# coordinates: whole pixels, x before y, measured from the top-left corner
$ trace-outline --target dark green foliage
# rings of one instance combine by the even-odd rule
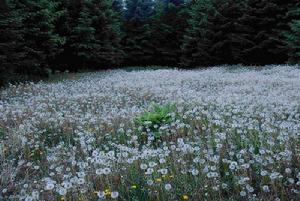
[[[162,0],[165,2],[163,3],[170,4],[170,3],[176,6],[182,6],[184,4],[184,0]]]
[[[282,32],[287,29],[285,15],[288,9],[295,6],[295,1],[267,0],[246,0],[242,1],[232,0],[201,0],[194,1],[190,7],[188,23],[189,25],[184,36],[182,47],[182,56],[181,61],[184,66],[214,65],[217,64],[236,64],[241,63],[249,65],[261,65],[286,62],[287,58],[287,49],[284,43]]]
[[[292,17],[292,19],[290,23],[289,22],[290,29],[289,31],[285,33],[286,41],[288,47],[289,53],[288,51],[289,58],[289,62],[299,64],[300,62],[300,4],[297,5],[299,6],[287,13],[287,17]]]
[[[283,45],[282,41],[275,40],[280,36],[276,30],[279,20],[281,9],[277,4],[277,0],[247,0],[245,9],[243,7],[244,12],[243,16],[239,20],[241,24],[244,29],[241,33],[243,35],[245,43],[241,53],[242,55],[242,62],[252,64],[256,64],[260,65],[262,64],[281,63],[285,62],[286,56],[283,52],[278,52],[278,47]]]
[[[145,0],[125,0],[126,8],[126,13],[125,15],[126,19],[130,21],[131,20],[140,22],[144,21],[148,21],[149,19],[153,14],[154,10],[153,11],[154,3],[153,1]]]
[[[120,26],[120,12],[112,9],[113,4],[112,0],[105,0],[101,1],[91,0],[84,0],[80,1],[72,0],[43,0],[39,1],[29,0],[10,0],[8,4],[1,3],[0,34],[0,86],[10,82],[14,82],[37,79],[47,76],[50,69],[58,69],[63,70],[67,69],[76,70],[80,68],[106,68],[119,65],[124,57],[120,44],[121,35]]]
[[[216,11],[215,17],[211,17],[210,22],[213,26],[211,36],[212,44],[213,44],[210,48],[210,53],[213,59],[211,62],[213,64],[231,64],[242,63],[242,57],[241,52],[244,48],[244,44],[248,42],[248,40],[244,38],[243,31],[244,28],[239,19],[244,15],[243,9],[245,8],[245,2],[237,0],[213,0],[213,5]]]
[[[30,79],[35,79],[47,76],[47,69],[50,61],[59,50],[59,46],[63,41],[54,32],[53,22],[56,20],[57,14],[55,11],[56,4],[51,1],[38,1],[25,0],[21,1],[10,1],[9,7],[10,9],[2,15],[0,23],[1,24],[0,49],[2,68],[3,73],[1,73],[6,79],[2,83],[23,81]]]
[[[213,46],[213,41],[212,34],[214,34],[213,30],[214,26],[211,20],[216,14],[216,9],[215,9],[211,0],[204,0],[202,1],[198,1],[194,2],[189,6],[190,8],[188,12],[188,27],[183,37],[184,37],[182,44],[182,51],[181,64],[184,66],[202,65],[206,65],[211,63],[213,59],[213,56],[209,49]]]
[[[20,52],[21,46],[20,20],[18,20],[13,12],[8,10],[6,4],[5,9],[3,5],[0,15],[0,72],[0,86],[5,85],[12,81],[17,81],[16,75],[15,71],[17,70],[17,60],[21,60],[23,57],[21,50]]]
[[[123,49],[126,54],[124,65],[149,65],[153,64],[151,60],[154,52],[154,46],[151,42],[151,32],[150,25],[148,24],[143,24],[140,22],[132,21],[128,21],[124,23],[124,25],[125,35],[122,40],[122,43]]]
[[[177,66],[180,58],[181,52],[180,48],[184,30],[185,30],[187,26],[186,19],[187,15],[186,11],[186,7],[180,4],[181,1],[174,1],[175,5],[172,1],[168,2],[158,1],[155,7],[155,13],[152,19],[151,24],[151,43],[154,47],[154,53],[153,57],[152,62],[157,65],[162,65]]]
[[[65,57],[69,58],[74,61],[72,69],[75,70],[85,68],[90,68],[95,69],[112,67],[120,64],[123,58],[123,53],[120,46],[120,18],[119,13],[112,9],[112,0],[106,0],[100,1],[94,0],[84,0],[74,8],[69,3],[64,17],[68,23],[66,24],[67,38],[67,42],[65,46],[65,50],[61,56],[62,61]]]
[[[77,24],[71,32],[71,36],[70,36],[69,40],[72,41],[70,47],[72,48],[75,59],[76,57],[80,63],[78,62],[79,67],[86,67],[87,62],[91,60],[94,57],[93,54],[96,53],[98,48],[97,43],[95,36],[96,29],[92,26],[92,17],[93,17],[90,11],[90,8],[94,6],[93,5],[90,1],[83,1]]]
[[[127,3],[126,19],[124,26],[125,35],[122,44],[127,55],[125,64],[130,65],[178,65],[181,52],[180,50],[180,46],[184,30],[187,26],[185,15],[185,6],[181,5],[179,0],[175,6],[171,1],[157,0],[154,5],[152,1],[144,1],[128,0]],[[146,12],[140,12],[140,10],[144,10]]]
[[[24,62],[29,64],[27,66],[36,66],[36,68],[44,69],[48,67],[49,62],[55,58],[55,55],[61,51],[61,46],[65,40],[55,33],[55,29],[54,24],[60,14],[56,9],[57,4],[53,1],[45,0],[36,1],[32,0],[24,0],[22,1],[16,1],[16,8],[19,8],[23,14],[22,18],[23,34],[23,38],[27,56],[28,61]]]
[[[154,44],[151,43],[151,33],[150,20],[153,14],[154,10],[153,11],[154,4],[152,1],[144,0],[126,0],[125,2],[127,8],[125,14],[125,21],[123,26],[125,34],[122,40],[122,44],[124,52],[126,52],[125,65],[151,65],[152,63],[151,59],[154,52]]]
[[[123,12],[124,8],[124,4],[123,0],[113,0],[112,5],[113,10],[119,12]]]

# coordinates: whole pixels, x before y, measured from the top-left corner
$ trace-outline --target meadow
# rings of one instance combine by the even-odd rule
[[[231,67],[217,67],[195,70],[157,69],[151,70],[111,70],[100,72],[86,73],[66,79],[50,82],[30,83],[10,86],[0,91],[0,200],[59,200],[63,201],[76,200],[174,201],[227,200],[300,200],[300,67],[287,66],[268,66],[263,68]]]

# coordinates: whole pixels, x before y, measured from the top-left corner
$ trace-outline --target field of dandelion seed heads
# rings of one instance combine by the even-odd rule
[[[218,67],[201,70],[159,70],[133,71],[115,70],[96,73],[87,73],[74,79],[68,79],[57,82],[48,82],[32,83],[9,87],[0,92],[0,200],[83,200],[169,201],[192,200],[300,200],[300,68],[293,66],[274,66],[261,69]]]

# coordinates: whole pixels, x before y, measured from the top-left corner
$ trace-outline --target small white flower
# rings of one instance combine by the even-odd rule
[[[150,163],[149,161],[149,167],[151,167],[151,168],[156,166],[158,164],[156,163],[151,161]]]
[[[25,201],[33,201],[35,199],[31,196],[27,196],[25,199]]]
[[[148,168],[146,172],[144,173],[147,175],[151,175],[154,171],[154,169],[152,168]]]
[[[147,165],[146,164],[142,164],[141,163],[140,168],[143,170],[147,169]]]
[[[78,184],[81,185],[85,183],[85,182],[84,178],[79,178],[77,181]]]
[[[222,183],[222,188],[225,189],[229,186],[225,183]]]
[[[292,178],[288,178],[288,182],[292,184],[294,184],[295,180]]]
[[[245,191],[241,191],[240,194],[240,196],[244,197],[245,195],[246,197],[246,192]]]
[[[229,166],[229,167],[231,170],[235,170],[237,166],[237,162],[231,162]]]
[[[199,174],[199,171],[197,169],[193,169],[191,172],[193,176],[195,176]]]
[[[119,196],[119,192],[115,191],[114,190],[111,194],[111,198],[115,199],[116,198]]]
[[[171,190],[172,187],[171,184],[167,184],[166,183],[165,188],[167,191]]]
[[[58,193],[62,196],[66,195],[67,194],[67,190],[64,188],[59,188],[59,192]]]
[[[290,174],[292,172],[290,168],[286,168],[285,171],[285,173]]]
[[[97,169],[96,172],[97,175],[102,175],[103,173],[102,169]]]
[[[107,175],[111,173],[111,169],[109,168],[104,168],[103,170],[103,174]]]
[[[99,199],[103,199],[105,196],[105,192],[103,191],[99,191],[97,194],[97,195]]]
[[[147,180],[147,184],[150,186],[153,185],[154,181],[153,183],[153,180]]]
[[[271,180],[275,180],[275,179],[279,178],[280,174],[281,173],[276,172],[272,172],[274,173],[271,173],[270,178]]]
[[[265,176],[269,173],[268,172],[264,170],[263,171],[262,170],[260,174],[262,175],[260,176]]]
[[[263,191],[267,193],[268,192],[270,192],[270,190],[268,186],[266,185],[265,185],[261,188],[263,188]]]
[[[161,174],[166,175],[168,172],[168,170],[166,169],[160,169],[159,171]]]
[[[45,187],[45,190],[51,190],[55,187],[53,183],[52,182],[48,182]]]
[[[248,184],[246,186],[247,191],[251,193],[254,192],[254,188]]]

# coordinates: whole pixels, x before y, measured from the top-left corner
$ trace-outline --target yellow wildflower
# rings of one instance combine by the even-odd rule
[[[190,198],[186,195],[184,195],[182,196],[183,200],[188,200]]]
[[[163,180],[161,178],[157,178],[156,181],[157,182],[161,182]]]
[[[111,191],[108,189],[105,190],[105,195],[111,195]]]

